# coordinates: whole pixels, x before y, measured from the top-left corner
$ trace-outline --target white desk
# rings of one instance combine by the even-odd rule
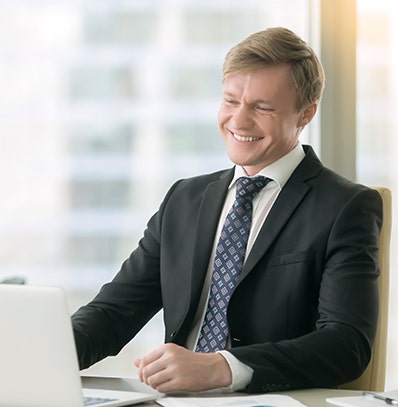
[[[357,396],[361,395],[362,391],[347,390],[327,389],[307,389],[305,390],[300,390],[290,391],[283,393],[290,396],[295,399],[310,407],[331,407],[331,404],[326,403],[326,398],[331,397]]]
[[[288,395],[309,407],[332,407],[324,400],[328,397],[355,396],[361,394],[361,391],[329,389],[308,389],[304,390],[289,391],[281,393],[280,394]],[[148,391],[155,392],[147,386],[141,383],[137,379],[117,378],[93,377],[83,377],[82,382],[84,387],[93,388],[100,388],[129,391],[130,390],[147,392]],[[136,406],[159,406],[153,402],[148,403],[143,403]]]

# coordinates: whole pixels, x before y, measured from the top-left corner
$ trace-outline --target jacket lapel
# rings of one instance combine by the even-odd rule
[[[309,188],[305,183],[290,185],[282,190],[279,195],[264,223],[254,244],[241,272],[241,280],[245,277],[267,251],[274,240],[275,240],[285,224],[291,216],[306,194]]]
[[[316,176],[323,166],[310,146],[304,146],[306,156],[293,173],[290,178],[281,191],[261,229],[257,238],[241,272],[241,280],[243,280],[267,251],[272,243],[277,237],[285,224],[293,214],[311,188],[306,181]]]

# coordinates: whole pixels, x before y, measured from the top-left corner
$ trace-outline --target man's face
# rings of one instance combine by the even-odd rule
[[[222,100],[218,117],[219,129],[226,145],[228,155],[232,162],[243,167],[249,175],[254,175],[262,169],[288,153],[296,146],[301,130],[312,118],[316,111],[316,104],[304,107],[298,112],[296,108],[296,95],[289,85],[290,81],[290,68],[286,65],[280,65],[261,68],[256,70],[233,74],[229,75],[225,80]]]

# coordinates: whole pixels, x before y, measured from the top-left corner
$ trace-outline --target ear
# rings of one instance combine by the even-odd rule
[[[311,122],[311,121],[315,115],[317,110],[318,105],[317,101],[313,103],[308,105],[304,107],[301,111],[300,118],[298,123],[298,127],[304,127]]]

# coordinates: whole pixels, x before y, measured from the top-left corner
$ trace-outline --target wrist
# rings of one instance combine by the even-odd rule
[[[210,369],[211,373],[209,377],[210,377],[210,381],[214,384],[213,388],[224,387],[229,387],[232,383],[232,372],[230,367],[228,363],[224,357],[219,353],[213,353],[208,355],[212,357],[212,363],[210,363]]]
[[[252,378],[253,373],[253,369],[239,360],[231,352],[224,350],[217,352],[222,355],[225,359],[229,366],[232,374],[232,381],[231,385],[226,388],[226,390],[235,391],[240,391],[246,388],[250,382]]]

